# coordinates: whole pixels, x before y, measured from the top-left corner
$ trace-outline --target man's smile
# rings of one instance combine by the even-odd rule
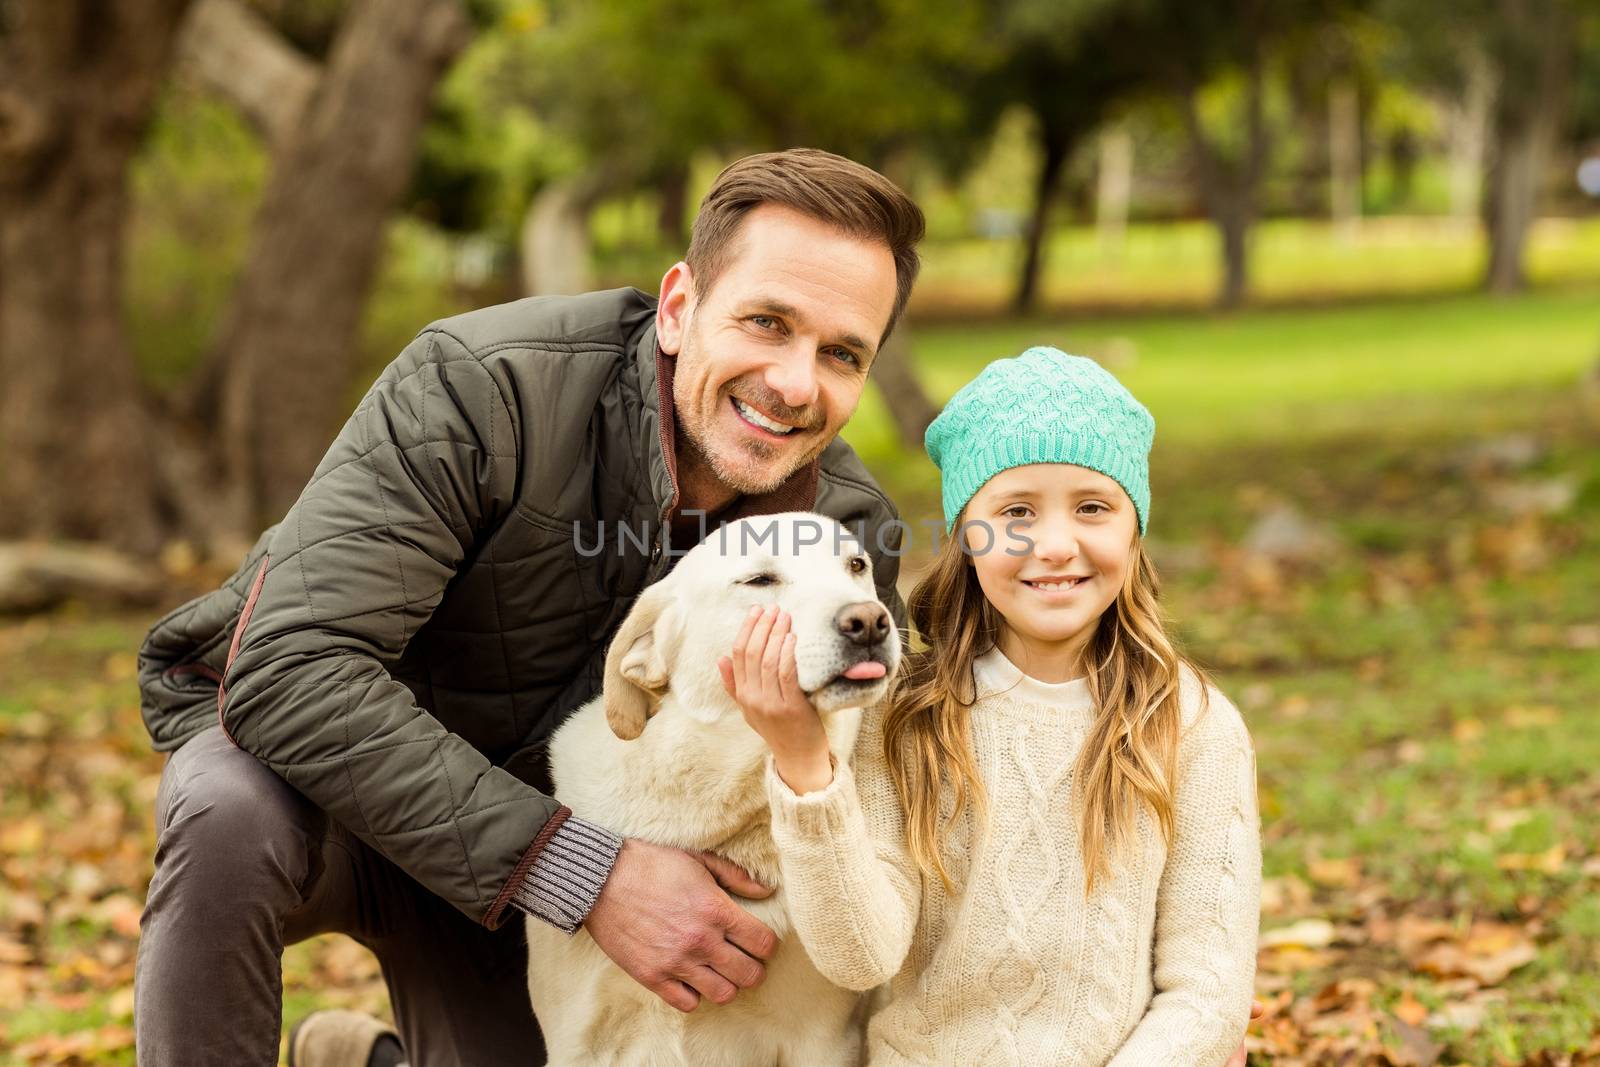
[[[780,422],[762,413],[754,407],[735,397],[730,397],[731,404],[736,414],[747,424],[775,437],[787,437],[793,435],[800,427]]]

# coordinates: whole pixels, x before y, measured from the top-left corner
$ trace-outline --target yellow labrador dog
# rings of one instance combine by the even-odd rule
[[[835,755],[845,762],[852,752],[862,710],[883,698],[900,660],[900,634],[875,593],[870,560],[850,532],[831,519],[808,512],[743,519],[712,533],[684,556],[668,576],[642,593],[607,652],[603,694],[574,713],[552,738],[550,756],[557,798],[579,816],[622,835],[724,856],[776,891],[770,898],[739,902],[783,940],[766,965],[766,980],[721,1006],[704,999],[690,1014],[672,1008],[617,967],[582,928],[572,938],[530,917],[528,925],[531,1001],[545,1034],[551,1067],[852,1067],[859,1062],[858,995],[833,986],[817,972],[791,930],[763,781],[767,748],[723,687],[716,663],[729,652],[751,605],[776,602],[793,617],[799,683],[821,715]]]

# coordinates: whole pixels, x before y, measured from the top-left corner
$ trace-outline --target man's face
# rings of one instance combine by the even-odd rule
[[[657,335],[663,351],[676,357],[673,399],[687,454],[678,459],[702,465],[730,490],[748,495],[770,491],[819,455],[853,413],[895,301],[896,275],[892,253],[885,244],[855,238],[783,206],[761,205],[748,213],[735,237],[732,257],[704,297],[697,297],[688,265],[679,263],[663,278]]]

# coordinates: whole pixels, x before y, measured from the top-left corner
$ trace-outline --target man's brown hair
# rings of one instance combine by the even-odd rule
[[[685,259],[692,273],[697,297],[705,297],[735,252],[735,239],[745,214],[761,204],[779,204],[837,228],[854,237],[882,242],[890,249],[895,263],[897,290],[894,307],[879,344],[886,340],[904,309],[920,265],[915,245],[925,236],[925,218],[920,208],[891,181],[868,167],[832,153],[809,147],[745,156],[722,170],[699,207]]]

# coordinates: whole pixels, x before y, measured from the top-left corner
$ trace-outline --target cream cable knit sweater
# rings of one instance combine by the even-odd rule
[[[979,698],[971,713],[973,745],[991,804],[992,833],[977,834],[971,812],[940,847],[959,893],[947,896],[937,878],[922,879],[906,851],[901,810],[882,755],[881,711],[868,712],[855,751],[855,769],[838,762],[834,781],[823,790],[797,797],[776,773],[769,756],[766,774],[784,888],[797,933],[824,976],[860,991],[891,981],[889,1002],[868,1024],[869,1067],[916,1065],[1063,1067],[1221,1067],[1243,1036],[1252,993],[1258,918],[1260,855],[1253,750],[1235,706],[1213,688],[1208,712],[1199,715],[1199,682],[1185,676],[1174,845],[1168,852],[1154,820],[1144,813],[1129,853],[1086,900],[1079,838],[1071,800],[1072,771],[1093,715],[1085,680],[1048,685],[1025,675],[995,649],[974,664]]]

